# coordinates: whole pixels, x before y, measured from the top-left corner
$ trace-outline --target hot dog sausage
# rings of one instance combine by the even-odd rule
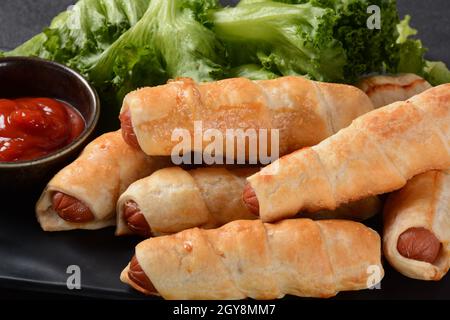
[[[439,254],[441,246],[440,242],[432,232],[422,227],[415,228],[410,228],[405,231],[399,236],[397,244],[397,249],[401,255],[407,258],[426,262],[431,263],[435,262]]]
[[[79,200],[75,198],[60,192],[56,192],[53,196],[52,200],[52,204],[53,208],[61,218],[69,222],[84,223],[94,220],[95,218],[89,208]]]
[[[143,270],[139,264],[135,255],[133,257],[130,263],[130,267],[128,272],[128,276],[131,281],[137,286],[141,288],[144,293],[149,294],[158,294],[158,292],[155,288],[152,283]]]
[[[136,234],[143,237],[147,238],[151,236],[151,229],[136,202],[132,201],[127,201],[124,205],[123,211],[124,213],[124,218],[127,224],[128,228]]]
[[[259,216],[259,203],[256,195],[254,190],[251,186],[250,184],[246,184],[246,185],[243,192],[243,200],[250,212],[257,216]]]
[[[120,114],[119,118],[121,123],[121,128],[122,136],[125,142],[129,145],[138,150],[142,150],[138,142],[136,135],[132,126],[131,117],[131,115],[129,109],[126,110]]]

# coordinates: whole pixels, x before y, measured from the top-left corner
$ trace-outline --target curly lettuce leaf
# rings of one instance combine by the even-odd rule
[[[333,8],[337,17],[334,29],[334,36],[344,47],[347,59],[345,67],[345,77],[347,81],[354,81],[359,75],[377,72],[384,72],[386,65],[395,64],[397,48],[395,47],[396,33],[396,26],[399,21],[395,0],[316,0],[315,2],[327,7]],[[381,29],[369,29],[366,22],[371,14],[367,12],[367,8],[372,5],[380,7]]]
[[[344,68],[344,73],[346,82],[352,82],[358,78],[361,74],[377,73],[384,72],[387,66],[395,65],[398,60],[398,49],[394,42],[397,40],[397,32],[396,27],[399,21],[399,19],[395,0],[283,0],[284,2],[288,1],[292,3],[304,3],[308,2],[316,6],[327,8],[334,10],[336,18],[334,26],[334,36],[342,45],[345,51],[347,62]],[[368,29],[367,22],[371,14],[367,11],[368,7],[375,5],[380,8],[381,29]]]
[[[410,22],[411,18],[408,14],[397,26],[398,37],[396,41],[396,45],[398,50],[397,64],[390,70],[399,73],[413,73],[422,76],[424,76],[425,61],[424,56],[427,50],[423,46],[421,41],[417,39],[411,39],[410,37],[417,34],[417,30],[411,27]]]
[[[395,43],[397,36],[396,26],[399,21],[395,0],[274,0],[242,0],[236,8],[226,8],[213,13],[214,29],[226,45],[230,54],[232,67],[248,63],[260,65],[269,71],[281,75],[300,74],[316,80],[340,82],[352,82],[362,74],[385,71],[386,66],[396,65],[398,60],[398,48]],[[366,24],[370,15],[366,9],[371,5],[378,5],[382,21],[382,29],[369,29]]]
[[[398,73],[414,73],[423,77],[434,86],[446,83],[450,83],[450,72],[444,62],[434,61],[427,61],[424,57],[427,50],[420,40],[412,38],[410,37],[417,35],[418,31],[410,26],[411,17],[407,14],[404,19],[397,25],[398,37],[396,42],[398,47],[398,63],[391,70]]]
[[[268,71],[282,75],[305,75],[314,79],[325,81],[344,81],[345,52],[340,43],[333,36],[333,29],[335,18],[332,10],[316,7],[310,4],[294,5],[268,1],[245,4],[241,3],[236,8],[226,8],[212,12],[213,29],[217,35],[225,44],[233,67],[245,64],[260,64]]]
[[[224,60],[224,54],[222,46],[212,31],[205,27],[207,20],[206,12],[217,5],[216,0],[152,0],[146,12],[139,22],[122,35],[114,44],[104,51],[96,62],[87,72],[89,78],[101,92],[117,92],[115,99],[119,103],[126,93],[139,87],[164,83],[168,78],[185,77],[190,77],[198,81],[211,81],[222,77]]]
[[[425,63],[424,55],[427,50],[423,46],[421,40],[413,40],[409,39],[403,43],[399,44],[399,57],[397,65],[395,69],[396,73],[413,73],[423,77],[424,73]]]
[[[418,31],[410,26],[411,17],[410,15],[406,15],[404,19],[396,26],[397,31],[399,35],[396,41],[396,43],[400,44],[405,43],[408,39],[408,38],[412,36],[417,35]]]
[[[51,25],[42,32],[15,49],[5,54],[9,56],[35,56],[63,63],[83,73],[93,64],[100,54],[114,42],[127,30],[138,22],[148,7],[150,0],[81,0],[54,18]]]
[[[434,86],[440,85],[441,84],[450,83],[450,71],[447,67],[445,63],[438,61],[426,61],[425,70],[424,68],[425,77],[429,83],[433,85]]]

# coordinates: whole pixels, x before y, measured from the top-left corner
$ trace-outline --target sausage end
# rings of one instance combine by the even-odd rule
[[[60,192],[56,192],[52,198],[52,207],[55,212],[64,220],[69,222],[80,223],[86,223],[91,221],[95,219],[95,217],[87,206],[77,199],[73,197]]]
[[[140,236],[147,238],[151,236],[151,229],[149,225],[139,207],[136,202],[130,200],[125,203],[123,209],[123,217],[129,229],[134,233]]]
[[[141,148],[138,142],[136,135],[132,126],[131,118],[131,114],[129,109],[126,109],[125,111],[120,114],[119,118],[121,125],[121,130],[122,136],[125,142],[129,145],[137,150],[141,150]]]
[[[411,259],[430,263],[430,264],[434,263],[437,259],[439,255],[441,244],[434,234],[434,233],[427,229],[422,227],[413,227],[415,228],[410,228],[405,231],[399,236],[397,244],[397,249],[400,254],[405,257]]]
[[[151,281],[145,273],[139,264],[136,257],[137,256],[133,256],[132,260],[131,260],[129,269],[128,274],[129,281],[132,282],[132,286],[145,294],[150,295],[158,295],[158,292]]]
[[[259,216],[259,210],[260,212],[259,203],[256,194],[254,190],[249,183],[247,183],[244,189],[243,194],[243,200],[246,206],[249,210],[250,212],[256,216]]]

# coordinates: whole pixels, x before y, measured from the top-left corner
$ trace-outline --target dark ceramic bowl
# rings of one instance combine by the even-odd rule
[[[81,75],[66,66],[53,62],[36,58],[18,57],[0,58],[0,98],[39,97],[48,97],[66,101],[79,111],[85,120],[86,126],[83,132],[75,141],[63,148],[45,157],[29,161],[0,163],[0,194],[28,191],[40,192],[42,188],[55,173],[70,162],[74,160],[92,136],[99,119],[100,109],[100,103],[96,92]]]

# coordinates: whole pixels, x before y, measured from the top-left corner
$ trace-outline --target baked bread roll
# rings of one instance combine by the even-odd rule
[[[362,79],[357,85],[357,87],[367,94],[371,100],[375,108],[377,108],[388,105],[395,102],[406,100],[433,87],[424,79],[414,74],[407,73],[409,74],[387,75],[382,75],[370,76]]]
[[[335,209],[338,205],[370,196],[393,191],[405,186],[407,180],[418,174],[434,169],[442,170],[450,167],[450,84],[446,84],[431,89],[404,102],[398,102],[373,111],[354,120],[352,124],[314,147],[302,149],[278,160],[247,179],[249,183],[244,191],[244,200],[251,210],[257,214],[265,221],[273,221],[293,216],[300,211],[314,212],[325,209]]]
[[[122,271],[121,280],[146,294],[158,294],[167,299],[243,299],[249,297],[255,299],[272,299],[281,298],[287,294],[305,297],[331,297],[342,291],[366,289],[376,284],[373,277],[379,282],[383,276],[383,270],[380,260],[380,238],[376,232],[360,223],[342,220],[327,220],[315,222],[309,219],[289,219],[276,224],[265,224],[258,220],[242,220],[232,222],[218,229],[207,230],[195,228],[174,235],[147,239],[136,246],[133,261]]]
[[[202,133],[209,129],[218,130],[222,135],[222,150],[225,151],[227,136],[226,129],[268,129],[279,129],[279,153],[282,155],[306,146],[314,145],[350,124],[352,120],[374,109],[369,98],[358,88],[346,85],[315,82],[301,77],[288,76],[272,80],[253,81],[243,78],[228,79],[215,82],[197,84],[191,79],[179,79],[162,86],[144,88],[130,93],[125,97],[121,113],[122,128],[125,139],[129,144],[141,149],[148,155],[168,156],[179,142],[178,140],[173,141],[172,134],[175,129],[186,129],[194,138],[194,121],[202,121]],[[193,151],[202,152],[211,142],[202,134],[199,146],[192,145],[185,152]],[[270,155],[271,146],[270,133],[265,148]],[[258,157],[246,148],[247,156]],[[231,143],[235,150],[237,141],[233,139]]]
[[[146,237],[174,233],[193,227],[214,228],[234,220],[243,219],[253,219],[257,218],[247,208],[242,199],[242,192],[248,176],[257,170],[249,168],[229,170],[225,168],[203,168],[187,171],[179,167],[172,167],[159,170],[151,175],[132,184],[128,188],[120,197],[117,206],[117,235],[136,234]]]
[[[133,182],[148,175],[154,171],[169,164],[169,159],[148,157],[143,153],[125,144],[120,131],[107,133],[99,137],[90,143],[73,163],[62,169],[47,185],[36,205],[37,218],[43,230],[48,231],[59,231],[75,229],[97,229],[116,224],[115,207],[120,194]]]
[[[416,176],[409,181],[404,188],[390,195],[387,201],[384,212],[384,233],[383,240],[384,254],[391,265],[404,275],[415,279],[426,280],[439,280],[448,272],[450,265],[450,171],[432,171]]]

